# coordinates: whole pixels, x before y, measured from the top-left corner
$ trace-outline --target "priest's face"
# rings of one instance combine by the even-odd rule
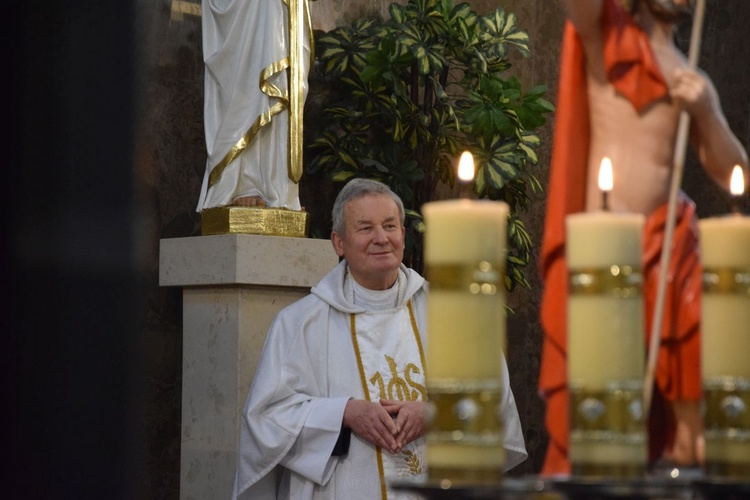
[[[395,202],[388,195],[374,194],[361,197],[348,202],[344,208],[344,234],[332,233],[332,243],[337,254],[346,258],[351,275],[361,285],[372,290],[383,290],[392,286],[398,275],[398,268],[403,258],[405,229],[401,222],[399,210]]]

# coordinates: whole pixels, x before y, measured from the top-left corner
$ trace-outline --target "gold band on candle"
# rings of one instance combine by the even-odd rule
[[[647,455],[647,441],[642,403],[643,395],[643,383],[639,379],[609,384],[606,388],[597,390],[588,389],[572,384],[570,388],[571,415],[570,452],[573,474],[585,476],[620,477],[640,477],[644,474]]]
[[[629,382],[613,383],[603,390],[589,390],[571,383],[570,390],[572,415],[571,430],[571,441],[579,440],[585,437],[613,441],[636,442],[643,442],[645,438],[642,399],[643,385],[641,381],[634,380]]]
[[[743,295],[750,297],[750,268],[716,267],[705,267],[703,273],[703,289],[704,293],[732,294]]]
[[[428,265],[426,267],[426,274],[432,290],[440,290],[467,291],[473,294],[494,295],[504,290],[504,285],[502,281],[504,276],[504,263],[493,263],[483,260],[474,265],[464,263]]]
[[[744,435],[744,440],[750,443],[750,379],[731,376],[707,378],[704,382],[704,395],[706,406],[705,426],[707,434],[711,432],[737,436]]]
[[[609,295],[621,298],[629,298],[641,295],[643,278],[640,270],[628,265],[613,265],[608,268],[592,269],[570,269],[569,274],[569,291],[571,295]]]
[[[706,454],[705,465],[706,473],[722,477],[746,480],[750,475],[750,379],[744,377],[728,376],[707,377],[704,381],[705,416],[704,421]]]
[[[474,380],[439,379],[428,382],[427,389],[429,401],[432,405],[430,431],[427,436],[428,442],[450,442],[476,446],[503,446],[503,428],[500,413],[500,406],[502,386],[501,381],[496,379]]]

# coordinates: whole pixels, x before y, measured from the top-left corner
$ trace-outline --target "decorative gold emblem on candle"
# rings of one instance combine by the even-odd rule
[[[644,442],[645,438],[642,405],[642,383],[636,380],[620,383],[613,383],[603,390],[586,390],[579,386],[571,385],[571,399],[574,410],[571,440],[576,441],[586,438],[627,441],[632,442]],[[594,432],[592,436],[584,436],[588,432]]]
[[[428,393],[435,412],[427,442],[461,442],[482,445],[497,445],[503,443],[502,424],[500,413],[501,384],[496,380],[441,380],[428,383]]]
[[[708,448],[706,472],[712,475],[728,477],[746,478],[750,476],[750,458],[746,455],[750,447],[750,380],[742,377],[724,376],[710,378],[704,381],[704,393],[706,413],[704,419],[705,435]]]

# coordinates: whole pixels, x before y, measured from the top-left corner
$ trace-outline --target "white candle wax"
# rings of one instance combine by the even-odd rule
[[[703,377],[718,377],[726,375],[745,377],[750,380],[750,364],[747,359],[750,348],[750,294],[713,292],[710,285],[702,297],[702,314],[701,318]],[[750,217],[737,215],[730,215],[699,220],[701,258],[704,271],[710,273],[717,271],[721,274],[720,279],[734,278],[737,274],[750,272]]]
[[[424,249],[429,281],[437,276],[430,276],[430,270],[452,267],[476,269],[481,262],[488,262],[496,274],[493,293],[467,293],[465,289],[443,287],[436,283],[431,287],[428,311],[428,375],[437,378],[474,378],[497,377],[500,373],[500,353],[505,344],[504,281],[503,269],[505,253],[508,208],[506,203],[463,199],[427,203],[423,208],[426,229]]]
[[[619,296],[610,290],[605,290],[600,293],[570,293],[568,307],[568,371],[570,383],[585,385],[588,389],[603,389],[612,381],[642,378],[644,367],[644,327],[642,295],[638,294],[628,297]],[[570,273],[605,274],[613,275],[616,280],[629,268],[640,274],[642,230],[644,219],[643,215],[602,212],[572,214],[566,218],[567,238],[566,256]]]
[[[506,234],[508,207],[505,203],[496,201],[460,199],[431,202],[422,206],[426,225],[425,260],[431,264],[463,262],[475,263],[480,260],[498,261],[505,258]]]

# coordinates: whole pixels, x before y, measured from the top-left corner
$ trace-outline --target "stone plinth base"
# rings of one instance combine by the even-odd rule
[[[183,286],[183,360],[181,470],[180,498],[202,500],[230,498],[235,474],[237,446],[243,406],[258,363],[269,325],[279,310],[306,295],[310,288],[339,262],[328,240],[235,234],[161,240],[160,250],[160,286]]]

